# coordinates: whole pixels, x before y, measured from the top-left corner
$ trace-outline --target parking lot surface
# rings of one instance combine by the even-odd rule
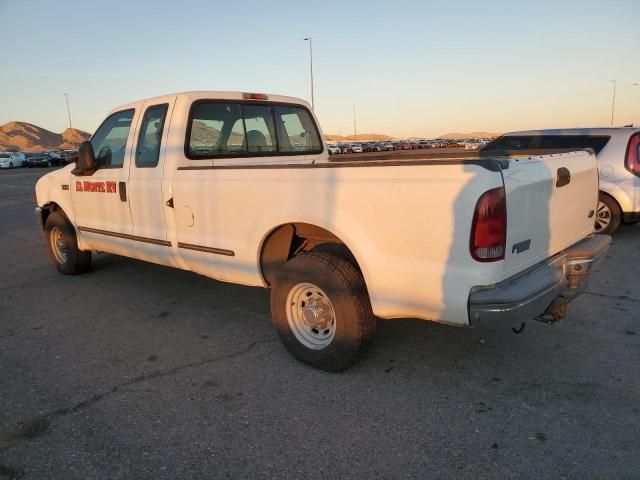
[[[640,226],[622,226],[586,294],[573,303],[568,318],[553,326],[530,322],[522,334],[454,328],[413,320],[379,321],[377,340],[366,359],[341,375],[316,371],[291,359],[279,342],[269,317],[268,291],[221,283],[185,272],[104,254],[95,256],[91,273],[75,277],[60,276],[50,263],[33,214],[35,181],[47,169],[0,171],[0,478],[44,479],[142,478],[490,478],[638,478],[640,474],[640,285],[636,279],[640,257]]]

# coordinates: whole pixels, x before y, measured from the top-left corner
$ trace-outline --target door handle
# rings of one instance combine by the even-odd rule
[[[558,188],[566,185],[570,183],[571,178],[571,174],[569,170],[564,167],[562,167],[557,170],[557,174],[556,187]]]
[[[119,189],[119,195],[120,199],[122,202],[126,202],[127,200],[126,186],[126,182],[121,181],[120,183],[119,181],[119,186],[118,191]]]

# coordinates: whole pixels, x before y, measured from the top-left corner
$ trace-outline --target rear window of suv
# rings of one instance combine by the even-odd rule
[[[596,154],[600,153],[610,140],[610,136],[595,135],[515,135],[513,136],[503,136],[488,144],[482,151],[496,151],[541,150],[563,150],[592,148]]]

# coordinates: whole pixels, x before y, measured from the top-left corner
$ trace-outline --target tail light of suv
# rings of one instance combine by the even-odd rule
[[[491,262],[504,259],[505,253],[507,217],[505,191],[503,186],[486,191],[479,199],[476,205],[471,229],[470,248],[471,255],[476,261],[483,262]]]
[[[625,160],[625,165],[626,169],[635,175],[640,177],[640,132],[639,132],[632,135],[629,141],[627,148]]]

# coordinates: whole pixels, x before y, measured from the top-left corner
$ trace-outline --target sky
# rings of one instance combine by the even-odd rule
[[[159,0],[59,1],[0,0],[1,45],[0,61],[0,125],[13,120],[29,122],[58,133],[69,127],[64,93],[68,93],[73,127],[92,132],[112,108],[124,103],[168,93],[193,90],[230,90],[272,93],[310,99],[309,43],[302,39],[312,35],[316,113],[325,134],[353,134],[354,105],[358,132],[430,138],[448,132],[502,132],[521,129],[609,126],[613,88],[611,80],[616,79],[615,125],[640,124],[640,84],[640,50],[640,0],[470,1],[348,1],[199,1],[164,2]]]

